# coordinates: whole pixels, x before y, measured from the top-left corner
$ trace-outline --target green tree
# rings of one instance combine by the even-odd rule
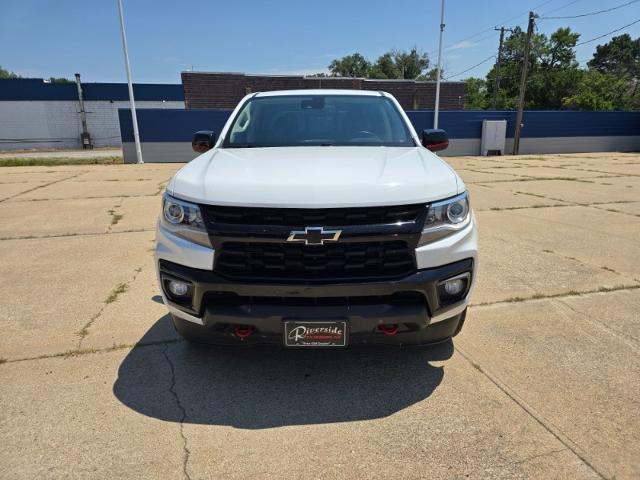
[[[328,68],[332,76],[369,78],[380,79],[416,79],[420,78],[429,65],[428,55],[415,47],[408,51],[396,50],[392,50],[381,55],[373,64],[360,54],[356,53],[332,61]]]
[[[497,109],[516,109],[519,90],[519,84],[526,37],[526,33],[519,27],[516,27],[504,41],[500,71],[500,88],[497,98]],[[534,73],[539,63],[539,59],[545,48],[545,35],[537,34],[532,35],[532,46],[529,60],[529,72],[531,76]],[[495,64],[488,73],[486,77],[487,86],[490,86],[491,96],[496,74]]]
[[[400,78],[400,73],[395,63],[394,57],[391,52],[387,52],[379,57],[376,62],[376,63],[371,66],[368,77],[376,79],[393,79]]]
[[[596,70],[587,70],[582,76],[576,87],[576,91],[572,95],[565,98],[563,102],[565,108],[580,110],[626,110],[633,107],[632,101],[632,97],[629,92],[629,77],[625,76],[621,77],[614,75],[603,73]]]
[[[71,83],[72,81],[66,78],[62,77],[50,77],[48,81],[51,83]]]
[[[0,66],[0,79],[12,79],[21,78],[20,76],[12,72],[5,69]]]
[[[437,79],[437,68],[433,68],[417,77],[416,80],[427,81],[436,81]],[[444,69],[441,69],[440,75],[440,79],[443,80],[444,78]]]
[[[368,74],[371,67],[370,62],[360,54],[356,52],[354,54],[346,56],[340,59],[333,60],[328,67],[331,75],[335,77],[343,77],[364,78],[368,77]]]
[[[415,46],[408,52],[397,50],[393,50],[391,53],[396,68],[398,72],[398,78],[403,79],[416,79],[428,68],[429,64],[428,55],[423,52],[419,52]]]
[[[575,57],[575,46],[580,36],[569,28],[560,28],[548,37],[544,34],[533,34],[532,45],[529,61],[529,69],[525,102],[525,109],[563,109],[563,99],[573,94],[582,74]],[[500,72],[500,87],[497,97],[497,109],[516,109],[519,92],[520,79],[526,34],[517,27],[505,41]],[[496,70],[494,66],[487,75],[487,95],[492,96]]]
[[[477,110],[486,109],[489,105],[489,94],[486,80],[482,78],[471,77],[464,80],[466,85],[466,91],[464,108],[468,110]]]
[[[575,46],[580,36],[578,33],[572,32],[570,28],[558,28],[549,38],[542,36],[542,42],[538,62],[534,68],[527,86],[527,104],[531,108],[547,110],[563,108],[565,98],[573,94],[583,74],[575,57]]]
[[[614,37],[606,44],[597,46],[592,58],[588,63],[589,68],[597,70],[598,72],[620,76],[627,75],[635,79],[640,78],[640,37],[633,40],[629,34],[625,34],[620,36]]]

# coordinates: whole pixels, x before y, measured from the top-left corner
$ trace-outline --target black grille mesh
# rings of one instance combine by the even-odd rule
[[[403,241],[379,242],[328,244],[320,246],[309,246],[298,244],[225,242],[216,253],[215,270],[219,273],[230,277],[249,279],[305,279],[303,280],[390,277],[406,275],[416,270],[413,250]]]
[[[415,221],[425,208],[424,204],[395,206],[344,208],[312,209],[232,207],[202,205],[201,207],[205,220],[213,224],[255,225],[275,225],[296,227],[315,226],[345,226],[387,224]]]

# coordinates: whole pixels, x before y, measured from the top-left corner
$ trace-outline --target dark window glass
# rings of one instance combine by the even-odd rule
[[[288,96],[255,97],[248,100],[235,118],[222,147],[235,148],[294,146],[414,146],[414,142],[405,123],[393,102],[385,96],[330,95],[292,95]]]

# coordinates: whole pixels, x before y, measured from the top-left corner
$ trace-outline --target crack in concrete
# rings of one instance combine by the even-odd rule
[[[169,390],[173,397],[180,412],[179,426],[180,430],[180,434],[183,441],[183,476],[188,480],[192,480],[188,472],[188,464],[191,452],[188,447],[188,441],[184,431],[184,424],[187,415],[185,407],[184,407],[176,390],[176,384],[175,367],[169,355],[169,345],[166,345],[163,352],[169,366],[171,374],[171,384]]]
[[[495,468],[502,468],[506,467],[519,465],[530,462],[530,461],[549,456],[559,453],[564,452],[568,450],[567,448],[563,448],[559,449],[555,449],[539,454],[533,455],[518,461],[510,462],[504,464],[496,465]]]
[[[640,348],[638,344],[639,339],[632,335],[621,332],[612,328],[608,325],[599,321],[587,312],[587,313],[579,311],[562,299],[558,299],[558,303],[564,306],[573,312],[602,330],[617,338],[631,348],[637,352],[640,352]]]
[[[115,225],[122,219],[124,215],[117,212],[116,209],[120,208],[124,199],[122,196],[116,203],[108,212],[111,217],[110,224],[107,229],[105,233],[110,233]]]
[[[559,201],[566,202],[561,204],[551,204],[547,205],[541,204],[536,204],[528,206],[502,207],[492,207],[485,209],[473,209],[477,212],[504,211],[545,208],[568,207],[573,207],[578,206],[595,208],[600,210],[613,211],[620,213],[627,213],[616,210],[611,210],[599,208],[599,206],[613,204],[620,204],[637,203],[637,201],[627,201],[627,200],[607,202],[579,203],[562,200],[557,200]],[[515,192],[517,193],[541,198],[549,200],[556,200],[550,197],[546,197],[541,195],[523,192]],[[489,188],[492,188],[485,185],[480,185]],[[638,216],[639,215],[631,214],[630,215]]]
[[[119,284],[114,287],[98,312],[93,316],[90,319],[78,332],[76,332],[79,337],[77,348],[78,350],[82,350],[82,342],[89,334],[89,330],[100,317],[108,306],[116,301],[120,295],[126,292],[131,284],[134,282],[141,271],[142,271],[142,266],[134,270],[134,275],[129,281]]]
[[[505,383],[474,360],[472,356],[455,344],[454,350],[458,352],[470,365],[476,369],[541,426],[553,436],[576,456],[596,474],[602,479],[605,480],[608,478],[600,471],[599,471],[582,450],[573,440],[563,433],[561,429],[555,425],[538,412]]]
[[[610,208],[603,208],[597,205],[604,205],[602,204],[593,204],[588,206],[590,207],[598,210],[627,215],[628,216],[636,217],[640,217],[640,214],[636,214]],[[636,203],[634,202],[629,202],[632,203]]]
[[[158,192],[153,194],[125,195],[117,195],[95,196],[69,197],[46,198],[24,199],[16,199],[10,203],[33,202],[43,201],[66,200],[76,200],[99,199],[126,198],[135,198],[154,197],[158,196]],[[4,200],[9,200],[15,197],[10,197]],[[28,192],[23,192],[20,194],[27,193]],[[68,178],[74,178],[73,176]]]
[[[56,234],[39,236],[35,235],[30,235],[11,237],[0,237],[0,241],[21,240],[39,239],[60,238],[72,237],[81,236],[90,236],[113,235],[127,233],[131,233],[150,232],[155,231],[155,228],[148,229],[133,229],[118,231],[110,231],[79,233]]]
[[[624,290],[632,290],[639,289],[640,285],[620,285],[612,287],[599,287],[598,289],[583,291],[571,291],[563,293],[551,294],[547,295],[543,294],[537,294],[527,297],[511,297],[506,299],[479,303],[470,303],[469,308],[475,307],[476,308],[503,304],[527,302],[538,300],[564,298],[600,293],[606,293]]]
[[[0,364],[18,363],[22,362],[60,358],[71,358],[84,355],[105,353],[109,353],[115,351],[128,349],[150,347],[154,346],[167,345],[180,342],[180,339],[175,339],[171,340],[165,340],[149,342],[140,342],[133,344],[119,344],[104,348],[89,348],[75,349],[57,353],[47,354],[31,357],[24,357],[12,359],[0,359]]]
[[[5,198],[4,199],[0,199],[0,203],[13,199],[21,195],[32,192],[39,189],[47,187],[54,184],[58,183],[78,177],[80,174],[79,172],[78,174],[67,177],[43,184],[27,190]],[[29,201],[28,199],[23,201]]]

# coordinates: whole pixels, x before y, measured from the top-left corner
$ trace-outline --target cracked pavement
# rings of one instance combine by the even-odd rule
[[[640,478],[640,356],[640,154],[590,154],[447,158],[467,183],[480,228],[480,277],[463,331],[453,342],[426,349],[356,349],[321,351],[269,349],[221,349],[191,346],[177,338],[158,292],[153,263],[154,224],[160,209],[161,188],[180,165],[92,165],[2,168],[0,179],[0,285],[4,293],[0,308],[0,461],[3,478],[494,478]]]

